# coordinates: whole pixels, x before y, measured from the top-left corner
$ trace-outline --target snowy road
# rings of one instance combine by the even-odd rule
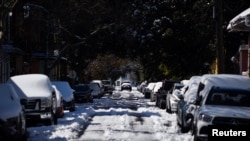
[[[76,111],[74,112],[66,112],[64,117],[59,120],[59,125],[47,126],[29,127],[28,130],[30,133],[29,141],[40,141],[44,140],[65,141],[138,141],[192,141],[193,139],[190,133],[180,133],[177,125],[176,124],[176,115],[166,113],[165,111],[154,106],[154,104],[147,99],[144,99],[142,94],[137,91],[133,91],[132,93],[126,92],[113,94],[114,98],[107,95],[100,99],[95,99],[93,103],[89,103],[77,104]]]

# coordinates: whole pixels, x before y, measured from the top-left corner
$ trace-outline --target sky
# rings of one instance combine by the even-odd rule
[[[131,92],[127,91],[115,91],[112,96],[108,95],[108,94],[99,99],[94,99],[94,103],[76,103],[76,111],[70,112],[65,110],[65,115],[61,118],[59,118],[57,125],[46,126],[42,125],[35,126],[31,126],[27,128],[29,134],[28,141],[47,141],[45,140],[54,141],[132,141],[182,141],[192,141],[193,137],[190,132],[186,133],[181,133],[176,123],[176,115],[167,113],[166,110],[155,107],[153,102],[143,97],[143,94],[136,90],[135,86]]]

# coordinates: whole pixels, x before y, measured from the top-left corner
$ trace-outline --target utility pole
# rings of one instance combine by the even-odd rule
[[[223,24],[223,5],[222,0],[215,0],[216,16],[216,52],[217,60],[216,64],[217,72],[218,74],[223,73],[224,73],[224,54],[223,37],[223,26],[222,28]]]

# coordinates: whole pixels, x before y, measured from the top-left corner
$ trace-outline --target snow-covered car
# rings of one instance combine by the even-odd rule
[[[244,89],[240,88],[222,87],[213,86],[210,91],[204,98],[200,103],[196,115],[196,119],[195,117],[193,132],[194,130],[194,140],[199,140],[205,138],[207,138],[210,131],[208,130],[210,125],[211,126],[218,126],[229,127],[228,131],[229,130],[231,126],[249,126],[250,124],[250,102],[249,104],[250,96],[250,91],[248,88]]]
[[[20,98],[25,99],[27,100],[27,104],[25,106],[26,119],[27,121],[31,121],[36,123],[41,122],[47,125],[57,124],[58,117],[56,115],[56,109],[57,105],[56,94],[54,89],[48,76],[43,74],[25,74],[21,75],[17,75],[13,76],[8,79],[7,83],[12,85]]]
[[[180,97],[182,94],[181,90],[177,89],[176,89],[171,93],[173,94],[168,94],[169,96],[168,100],[166,100],[167,105],[166,109],[168,110],[165,110],[169,113],[175,113],[177,110],[177,105],[180,100]]]
[[[102,96],[102,94],[101,89],[99,84],[94,82],[91,82],[87,85],[89,85],[90,89],[92,89],[92,94],[94,98],[101,98]]]
[[[122,80],[121,87],[121,91],[125,90],[132,91],[132,86],[130,81],[124,80],[123,82]]]
[[[164,93],[167,93],[165,98],[166,102],[165,101],[166,107],[165,105],[166,109],[166,112],[171,113],[176,112],[177,110],[177,105],[180,99],[179,97],[182,93],[182,87],[184,90],[184,84],[179,82],[172,82],[171,84],[171,80],[169,83],[168,81],[167,88],[170,89],[166,92]]]
[[[63,100],[62,94],[61,93],[57,88],[55,85],[52,85],[55,90],[57,100],[57,104],[56,115],[58,117],[63,117],[64,113]]]
[[[195,108],[196,108],[194,104],[195,99],[197,94],[198,87],[197,85],[197,88],[191,88],[190,91],[186,92],[184,95],[180,95],[180,99],[177,104],[176,116],[177,120],[177,124],[180,128],[182,133],[184,133],[188,132],[191,128],[191,126],[193,121]]]
[[[75,102],[73,93],[74,91],[71,87],[69,83],[67,82],[69,81],[52,81],[52,84],[56,86],[57,88],[61,93],[63,98],[63,102],[64,110],[69,110],[70,112],[75,111]]]
[[[156,82],[149,82],[145,88],[144,91],[144,97],[146,98],[150,98],[150,95],[152,91],[155,86]]]
[[[105,92],[104,91],[104,85],[102,81],[103,80],[99,80],[95,79],[97,80],[93,80],[89,83],[98,83],[101,89],[102,96],[103,96]]]
[[[152,102],[156,101],[157,94],[162,87],[163,83],[162,81],[158,81],[160,82],[156,82],[155,85],[150,94],[150,101]],[[156,104],[157,106],[157,101]]]
[[[147,85],[147,81],[146,80],[142,82],[138,85],[137,89],[139,89],[137,90],[144,94],[145,88]]]
[[[223,126],[230,126],[236,123],[238,125],[250,125],[250,107],[249,103],[250,95],[250,81],[249,77],[244,76],[235,74],[204,74],[201,78],[198,89],[197,96],[195,104],[196,108],[194,115],[194,120],[192,124],[192,132],[194,136],[194,140],[208,139],[208,132],[209,126],[214,126],[218,125]],[[244,104],[246,99],[248,104]]]
[[[0,86],[0,92],[1,90],[0,99],[0,140],[11,140],[26,140],[27,136],[26,124],[26,120],[25,116],[26,116],[24,109],[24,105],[26,104],[26,100],[22,99],[19,98],[13,87],[9,84],[5,84],[1,83]]]
[[[180,95],[179,97],[180,99],[177,104],[177,112],[176,110],[177,123],[180,127],[182,132],[184,133],[189,131],[193,122],[194,114],[195,110],[195,106],[194,104],[197,97],[198,86],[200,81],[201,76],[192,76],[190,79],[189,83],[187,85],[186,90],[183,95]]]
[[[93,100],[93,96],[92,91],[93,91],[89,86],[89,85],[84,83],[80,83],[73,86],[74,91],[75,90],[73,94],[74,94],[74,98],[76,102],[91,102],[92,104]]]
[[[102,82],[104,89],[104,93],[107,93],[112,94],[113,90],[114,90],[112,84],[111,80],[102,80]]]

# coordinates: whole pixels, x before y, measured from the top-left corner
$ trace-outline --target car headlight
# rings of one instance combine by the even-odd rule
[[[206,122],[211,122],[212,120],[212,116],[204,114],[200,114],[198,118],[198,119],[203,121]]]
[[[52,106],[51,105],[51,100],[48,98],[43,98],[45,99],[41,99],[41,108],[44,108]]]

